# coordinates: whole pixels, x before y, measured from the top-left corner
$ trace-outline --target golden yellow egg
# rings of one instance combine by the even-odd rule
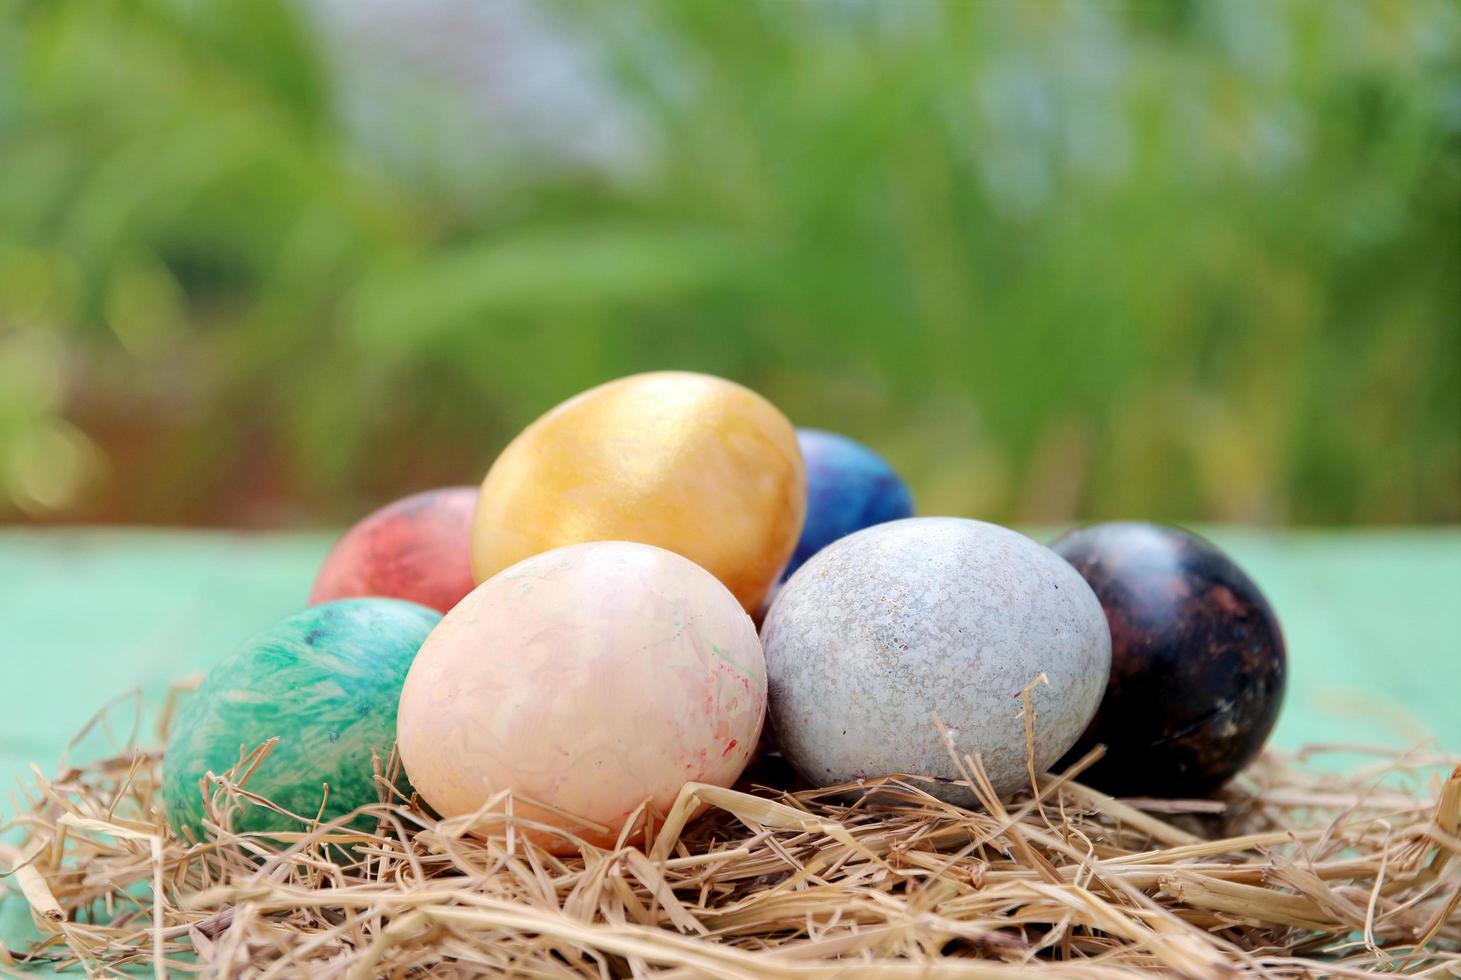
[[[805,470],[793,427],[783,414],[758,394],[724,379],[688,372],[656,372],[614,380],[563,402],[526,428],[500,455],[483,481],[472,528],[472,566],[478,583],[528,557],[556,547],[595,540],[620,540],[651,544],[683,555],[716,575],[748,611],[756,608],[788,561],[801,532],[806,503]]]

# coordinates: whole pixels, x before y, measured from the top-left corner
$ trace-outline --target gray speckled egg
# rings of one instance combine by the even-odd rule
[[[1106,687],[1111,661],[1111,635],[1099,601],[1082,577],[1053,551],[1008,528],[966,519],[929,517],[896,521],[857,532],[820,551],[782,587],[768,613],[762,632],[769,681],[770,715],[784,756],[811,781],[822,786],[893,773],[959,778],[932,718],[937,711],[961,754],[980,755],[995,789],[1003,795],[1028,785],[1026,736],[1020,692],[1043,672],[1049,681],[1031,691],[1035,713],[1034,762],[1044,772],[1074,743],[1094,715]],[[936,784],[929,790],[944,799],[967,804],[974,798],[964,787]]]

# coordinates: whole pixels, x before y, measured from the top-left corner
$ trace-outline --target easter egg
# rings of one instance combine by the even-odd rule
[[[416,604],[383,597],[334,601],[298,612],[255,635],[215,667],[181,708],[171,726],[164,759],[164,799],[169,819],[178,831],[202,840],[204,811],[200,782],[208,771],[222,776],[238,763],[242,754],[275,737],[280,741],[243,787],[298,815],[313,820],[329,794],[322,816],[327,821],[377,800],[372,755],[386,761],[394,744],[397,703],[409,665],[441,614]],[[241,831],[299,830],[288,818],[262,807],[246,806],[235,815],[233,829]]]
[[[630,376],[596,387],[554,408],[523,431],[498,457],[482,484],[472,531],[472,563],[478,582],[525,558],[559,546],[595,540],[626,540],[655,545],[684,555],[719,578],[748,612],[756,608],[791,555],[801,529],[806,502],[805,473],[792,426],[778,410],[756,393],[723,379],[693,373],[665,372]]]
[[[856,441],[841,435],[813,429],[797,429],[797,437],[806,468],[808,501],[805,521],[799,541],[782,578],[787,579],[811,556],[834,541],[863,528],[913,515],[912,496],[906,484],[883,458]]]
[[[687,780],[730,786],[745,767],[763,723],[766,700],[765,668],[758,637],[741,605],[713,575],[681,556],[653,546],[626,542],[594,542],[560,548],[524,560],[486,581],[446,615],[423,647],[403,687],[398,724],[399,753],[413,785],[434,810],[446,817],[477,813],[504,791],[511,791],[513,815],[557,827],[598,846],[612,846],[633,817],[628,839],[639,839],[646,799],[665,814]],[[571,854],[576,846],[561,834],[529,832],[551,850]],[[473,829],[482,836],[504,832],[503,821],[489,818]]]
[[[967,788],[947,783],[960,777],[933,719],[937,712],[960,755],[980,755],[995,791],[1003,795],[1030,784],[1022,693],[1028,686],[1034,712],[1033,765],[1041,773],[1063,754],[1086,727],[1105,688],[1110,664],[1110,637],[1098,600],[1078,574],[1049,549],[1009,529],[973,520],[930,516],[883,523],[842,538],[812,557],[780,590],[762,629],[769,682],[770,716],[783,756],[809,780],[822,787],[893,773],[931,776],[944,782],[923,785],[940,798],[968,805],[974,798]]]
[[[1195,534],[1162,525],[1118,522],[1094,525],[1065,534],[1051,546],[1077,569],[1099,597],[1110,625],[1113,655],[1110,682],[1096,716],[1067,760],[1072,762],[1098,743],[1107,745],[1107,755],[1078,778],[1100,789],[1126,795],[1198,796],[1218,788],[1256,757],[1276,722],[1285,688],[1286,660],[1284,640],[1272,608],[1253,581],[1218,548]]]
[[[476,487],[450,487],[411,495],[380,508],[351,527],[328,554],[317,575],[308,601],[313,604],[351,597],[378,596],[405,599],[445,612],[475,586],[470,564],[470,526],[477,495]]]

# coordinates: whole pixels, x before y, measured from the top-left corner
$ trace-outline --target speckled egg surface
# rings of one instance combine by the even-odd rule
[[[245,786],[293,813],[313,819],[328,795],[322,818],[331,819],[378,800],[372,756],[388,759],[394,740],[397,704],[410,663],[441,614],[417,604],[383,597],[331,601],[293,614],[252,637],[211,671],[196,693],[186,700],[171,725],[164,761],[165,804],[174,827],[202,839],[204,810],[199,784],[205,773],[224,774],[237,764],[241,754],[277,737],[279,741]],[[237,831],[298,830],[299,825],[272,810],[249,806],[239,811],[233,825]]]
[[[443,817],[476,813],[495,796],[510,789],[514,815],[558,827],[599,846],[612,846],[632,816],[631,842],[642,834],[640,805],[647,800],[666,813],[687,780],[730,786],[748,762],[764,719],[766,698],[765,663],[753,625],[737,600],[713,575],[681,556],[647,544],[594,541],[545,552],[510,567],[476,588],[446,616],[425,644],[403,687],[398,724],[400,756],[416,790]],[[576,845],[555,833],[534,833],[551,850],[571,854]],[[503,832],[502,821],[489,816],[473,829],[483,835]]]
[[[405,599],[445,612],[476,586],[470,563],[470,528],[478,491],[476,487],[450,487],[419,493],[397,500],[371,513],[349,529],[329,552],[317,575],[309,599],[311,605],[348,597],[379,596]]]
[[[932,719],[937,711],[961,754],[980,754],[996,791],[1005,795],[1029,783],[1021,692],[1043,673],[1049,681],[1033,688],[1035,767],[1043,772],[1069,748],[1091,720],[1106,686],[1111,660],[1110,634],[1098,600],[1079,574],[1051,550],[1009,529],[964,518],[926,517],[889,522],[849,535],[818,553],[782,587],[768,614],[762,632],[770,689],[770,716],[784,756],[813,783],[825,786],[896,772],[955,779],[958,775]],[[928,790],[948,800],[969,804],[974,797],[963,787],[933,783]]]

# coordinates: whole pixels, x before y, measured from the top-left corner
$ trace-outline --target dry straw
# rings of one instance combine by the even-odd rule
[[[160,811],[160,752],[127,747],[106,760],[35,780],[0,851],[0,886],[28,902],[42,938],[28,950],[0,950],[0,973],[31,963],[79,966],[95,974],[201,972],[220,976],[429,977],[508,974],[529,976],[942,977],[1333,976],[1379,971],[1416,976],[1461,976],[1461,769],[1452,758],[1371,753],[1378,761],[1342,776],[1313,771],[1312,757],[1265,758],[1216,801],[1116,801],[1078,783],[1083,763],[1006,804],[991,795],[976,758],[955,756],[981,805],[969,810],[938,801],[917,777],[888,778],[825,790],[687,788],[669,814],[646,813],[649,847],[582,848],[574,859],[549,856],[518,833],[525,821],[504,820],[505,835],[484,841],[465,834],[467,820],[436,821],[391,790],[387,761],[370,834],[300,816],[297,833],[239,835],[227,829],[238,807],[270,804],[248,794],[245,772],[269,762],[263,745],[231,775],[208,780],[213,837],[190,847],[169,834]]]

